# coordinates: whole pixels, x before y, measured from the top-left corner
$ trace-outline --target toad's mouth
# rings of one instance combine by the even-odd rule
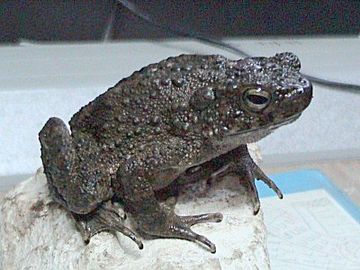
[[[273,125],[269,125],[270,130],[271,129],[275,129],[281,126],[289,124],[297,120],[301,115],[301,113],[297,113],[299,114],[296,114],[278,123]]]
[[[247,134],[258,131],[265,130],[273,131],[275,129],[281,126],[289,124],[293,122],[298,119],[301,115],[301,113],[299,113],[294,115],[293,115],[277,123],[273,123],[263,126],[247,130],[243,131],[235,132],[231,134],[228,135],[230,136],[234,136]]]

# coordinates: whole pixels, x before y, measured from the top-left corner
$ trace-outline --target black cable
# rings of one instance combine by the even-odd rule
[[[191,38],[207,43],[214,45],[217,47],[221,48],[245,57],[250,57],[250,55],[243,51],[229,44],[225,43],[220,40],[201,35],[201,34],[194,32],[184,30],[171,26],[164,25],[156,21],[147,14],[138,9],[136,5],[129,1],[125,0],[115,0],[139,18],[161,29],[177,35]]]
[[[173,26],[164,25],[158,22],[148,14],[138,9],[136,5],[129,1],[125,0],[115,0],[120,4],[126,8],[135,15],[139,18],[161,29],[177,35],[192,38],[198,40],[202,42],[207,43],[226,50],[241,56],[246,57],[250,57],[251,55],[242,50],[235,47],[218,39],[208,37],[192,31],[186,31]],[[349,83],[345,83],[321,78],[306,74],[302,74],[306,77],[313,82],[322,85],[333,88],[337,90],[342,89],[353,92],[360,93],[360,85]]]

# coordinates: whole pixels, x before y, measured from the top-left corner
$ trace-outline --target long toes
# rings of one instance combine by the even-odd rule
[[[182,222],[189,226],[191,226],[199,223],[210,222],[221,222],[223,218],[223,215],[220,213],[210,213],[206,214],[197,215],[189,216],[181,216],[180,218]]]
[[[117,231],[120,232],[131,239],[138,245],[139,249],[143,249],[143,244],[137,235],[131,230],[123,225],[124,216],[119,213],[118,209],[108,204],[98,209],[94,214],[90,215],[80,216],[82,215],[73,214],[76,224],[79,229],[85,243],[88,244],[92,236],[99,233],[104,231],[115,232]]]
[[[181,238],[189,241],[201,243],[202,244],[209,248],[210,252],[212,253],[216,253],[216,247],[214,243],[213,243],[203,235],[200,235],[194,232],[190,229],[182,226],[173,226],[172,228],[174,236],[178,237],[176,238]]]
[[[126,227],[120,224],[118,224],[114,226],[114,230],[121,232],[123,234],[128,237],[132,240],[137,244],[139,249],[143,249],[143,244],[141,240],[139,238],[133,231]]]
[[[258,167],[256,165],[255,172],[255,176],[257,179],[262,181],[277,194],[277,195],[281,200],[283,197],[283,195],[281,191],[273,181]]]
[[[260,202],[258,201],[254,201],[253,204],[254,209],[253,210],[253,214],[256,215],[259,213],[260,209]]]
[[[96,218],[89,218],[85,216],[78,215],[74,213],[71,214],[73,215],[75,222],[76,226],[78,229],[81,235],[83,240],[86,245],[89,244],[91,238],[95,235],[99,233],[107,230],[108,228],[106,225],[97,221]]]
[[[270,188],[276,193],[279,198],[279,199],[283,199],[283,195],[281,191],[277,186],[271,179],[266,176],[266,177],[257,178],[262,181],[266,184],[267,184],[269,188]]]
[[[260,209],[260,202],[258,192],[256,187],[255,182],[256,181],[253,180],[249,181],[250,191],[251,193],[251,197],[254,209],[253,210],[254,215],[258,214],[258,213]]]
[[[275,183],[272,182],[272,184],[273,184],[271,188],[275,191],[279,199],[283,199],[283,195],[281,191],[275,184]]]
[[[143,249],[143,244],[137,235],[131,230],[125,226],[123,224],[123,218],[116,213],[112,211],[99,211],[98,216],[94,219],[96,220],[98,224],[103,225],[104,230],[113,231],[118,231],[128,237],[132,240],[138,245],[139,249]]]
[[[201,243],[202,243],[208,247],[211,253],[216,253],[216,247],[214,243],[213,243],[205,237],[201,235],[194,233],[197,241]]]

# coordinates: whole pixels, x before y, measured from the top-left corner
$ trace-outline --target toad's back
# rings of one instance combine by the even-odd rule
[[[188,100],[192,93],[201,87],[203,87],[221,75],[224,75],[224,71],[219,68],[226,60],[224,57],[215,55],[206,56],[196,55],[184,55],[176,57],[172,57],[155,64],[152,64],[140,70],[135,72],[129,77],[122,80],[116,85],[84,107],[71,118],[70,125],[74,137],[77,137],[79,132],[88,134],[93,136],[96,141],[100,142],[117,143],[116,141],[123,141],[127,138],[131,138],[133,134],[158,134],[168,129],[168,125],[171,117],[171,111],[178,105]]]

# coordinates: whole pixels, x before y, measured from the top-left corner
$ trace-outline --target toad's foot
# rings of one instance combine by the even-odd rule
[[[172,212],[166,215],[166,220],[162,223],[160,223],[156,226],[152,226],[151,231],[146,224],[142,223],[142,230],[147,234],[153,236],[169,238],[177,238],[199,243],[206,246],[212,253],[216,253],[216,246],[209,239],[202,235],[200,235],[191,230],[191,226],[201,223],[210,222],[221,222],[223,218],[222,213],[211,213],[198,215],[188,216],[179,216]]]
[[[154,190],[148,180],[145,178],[140,169],[130,173],[120,169],[118,172],[118,181],[114,182],[121,185],[114,185],[117,194],[121,194],[121,198],[125,205],[125,210],[130,213],[139,230],[146,235],[156,238],[177,238],[199,243],[207,247],[213,253],[217,252],[214,244],[204,236],[198,234],[191,230],[191,226],[199,223],[210,222],[220,222],[222,219],[222,213],[213,213],[191,216],[179,216],[174,213],[175,201],[173,197],[169,199],[171,205],[161,204],[157,201]]]
[[[120,209],[116,207],[109,201],[100,206],[94,213],[83,215],[73,214],[77,226],[80,232],[85,243],[88,244],[92,236],[98,233],[105,231],[114,232],[118,231],[128,237],[132,240],[138,245],[139,249],[143,249],[143,245],[141,241],[135,233],[128,228],[123,225],[123,223],[126,217],[125,215],[121,216],[119,212]]]
[[[260,209],[260,202],[258,192],[255,183],[255,179],[263,181],[270,188],[275,192],[280,199],[282,199],[283,195],[281,191],[271,179],[265,175],[265,173],[253,162],[247,166],[243,166],[242,164],[238,164],[239,167],[237,169],[237,173],[239,173],[239,175],[240,179],[247,182],[248,183],[251,194],[252,202],[253,200],[254,209],[253,211],[255,216],[259,211]]]
[[[257,189],[255,183],[255,179],[263,181],[270,188],[275,192],[280,199],[282,199],[283,195],[280,189],[276,185],[258,166],[251,157],[249,153],[246,145],[243,145],[238,148],[228,153],[226,158],[229,159],[229,163],[224,166],[212,174],[210,178],[218,178],[223,177],[227,175],[234,175],[240,178],[241,181],[245,181],[249,186],[254,207],[254,213],[255,215],[259,212],[260,208],[260,203],[258,194]]]
[[[283,198],[283,194],[273,181],[258,167],[251,157],[249,153],[246,145],[240,145],[239,147],[217,157],[198,166],[191,168],[180,175],[172,184],[176,189],[180,185],[201,180],[207,180],[208,188],[210,188],[214,182],[219,180],[226,176],[233,175],[239,178],[241,182],[245,182],[249,187],[251,193],[251,197],[254,207],[254,214],[258,214],[260,207],[260,203],[258,194],[255,183],[255,179],[261,180],[271,188],[278,196],[281,200]]]

